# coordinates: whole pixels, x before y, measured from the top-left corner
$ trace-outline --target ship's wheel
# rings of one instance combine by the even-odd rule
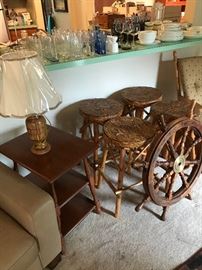
[[[163,207],[163,213],[160,219],[165,220],[165,216],[168,206],[177,202],[182,198],[190,195],[190,192],[198,177],[201,172],[202,164],[202,126],[198,121],[187,118],[183,118],[174,121],[167,126],[164,132],[160,133],[151,145],[151,146],[145,161],[145,165],[143,171],[143,184],[146,194],[144,201],[136,207],[137,212],[149,198],[154,202],[154,203]]]

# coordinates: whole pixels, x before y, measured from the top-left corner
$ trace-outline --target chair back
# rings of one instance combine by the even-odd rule
[[[176,67],[176,73],[178,85],[178,98],[182,97],[183,96],[191,100],[197,100],[195,101],[201,105],[202,105],[202,56],[191,57],[183,58],[179,58],[177,59],[175,55]]]

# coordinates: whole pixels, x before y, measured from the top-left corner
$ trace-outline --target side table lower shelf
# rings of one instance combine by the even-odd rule
[[[64,236],[71,232],[89,213],[95,209],[95,205],[94,201],[88,198],[80,193],[85,186],[88,185],[88,181],[87,177],[73,170],[66,173],[61,177],[54,182],[54,186],[57,197],[57,204],[60,210],[60,215],[59,215],[61,227],[61,232],[63,236]],[[24,177],[47,192],[53,197],[51,186],[51,184],[46,182],[46,181],[35,174],[31,173]]]
[[[63,236],[64,236],[71,232],[83,219],[87,216],[89,212],[93,211],[95,209],[95,205],[93,201],[86,197],[81,194],[78,194],[63,207],[62,206],[61,213],[61,231]]]

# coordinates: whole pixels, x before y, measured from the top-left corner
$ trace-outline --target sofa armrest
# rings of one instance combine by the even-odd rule
[[[5,165],[0,162],[0,207],[18,222],[23,227],[32,235],[34,236],[38,243],[39,247],[39,254],[41,262],[44,267],[52,261],[61,251],[61,239],[58,227],[54,202],[50,195],[21,176]]]

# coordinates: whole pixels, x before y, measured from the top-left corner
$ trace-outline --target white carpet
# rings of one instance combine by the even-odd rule
[[[161,214],[162,208],[150,202],[138,214],[134,209],[137,203],[141,201],[142,195],[136,192],[130,191],[125,192],[122,204],[121,218],[115,219],[110,213],[103,212],[99,215],[91,212],[84,221],[69,235],[66,238],[67,253],[63,257],[61,262],[56,268],[56,270],[152,270],[171,270],[185,260],[202,247],[202,175],[193,188],[192,196],[193,200],[183,199],[176,204],[171,206],[168,212],[166,221],[164,222],[158,219],[155,214]],[[103,207],[108,210],[114,211],[114,195],[104,181],[101,187],[96,193]]]

